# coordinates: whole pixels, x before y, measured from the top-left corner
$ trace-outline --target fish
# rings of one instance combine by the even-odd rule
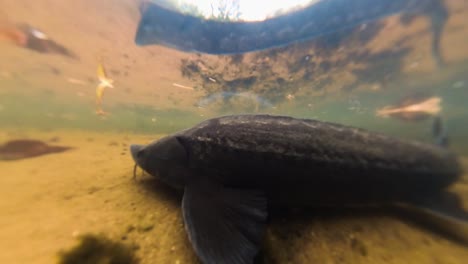
[[[434,96],[427,98],[407,98],[397,105],[393,106],[387,106],[377,110],[376,112],[376,116],[383,117],[394,117],[406,121],[421,121],[426,119],[430,117],[434,117],[438,115],[441,110],[441,105],[442,98]]]
[[[113,84],[114,80],[107,77],[107,74],[102,62],[98,63],[97,75],[99,82],[98,86],[96,88],[96,114],[104,116],[109,114],[102,109],[102,103],[104,92],[106,88],[114,88]]]
[[[6,142],[4,145],[0,146],[0,160],[10,161],[22,159],[35,157],[47,154],[64,152],[73,148],[66,146],[51,146],[42,141],[30,139],[18,139]]]
[[[47,35],[42,31],[28,24],[14,24],[8,23],[0,26],[0,37],[6,39],[20,47],[35,51],[41,53],[46,54],[50,53],[53,54],[57,54],[71,58],[76,60],[80,58],[73,52],[64,46],[58,43]]]
[[[435,145],[399,139],[362,129],[322,121],[270,115],[229,115],[206,120],[192,127],[162,138],[146,145],[132,144],[130,150],[133,162],[144,171],[172,187],[183,190],[182,213],[186,232],[194,250],[202,263],[233,263],[238,264],[251,263],[258,252],[265,229],[268,212],[267,208],[278,206],[296,208],[302,206],[308,207],[400,204],[422,209],[425,215],[430,214],[447,228],[447,232],[462,236],[468,242],[467,213],[460,207],[454,213],[432,207],[435,199],[460,178],[462,171],[456,155],[446,148]]]
[[[196,52],[223,55],[236,54],[286,46],[292,43],[304,41],[328,34],[348,29],[395,14],[405,14],[405,17],[420,15],[426,16],[430,21],[430,27],[432,34],[432,54],[437,64],[442,66],[444,62],[440,52],[440,39],[449,16],[449,13],[442,0],[345,0],[321,0],[302,9],[281,15],[261,21],[248,22],[244,21],[220,21],[201,18],[165,7],[163,3],[145,2],[145,6],[141,10],[142,14],[135,38],[135,43],[140,46],[157,44],[187,52]]]

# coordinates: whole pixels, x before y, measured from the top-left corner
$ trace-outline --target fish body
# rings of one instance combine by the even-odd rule
[[[208,168],[222,184],[227,186],[260,188],[271,191],[273,197],[279,192],[287,197],[294,197],[305,186],[306,193],[299,195],[306,199],[305,203],[320,204],[328,200],[341,203],[357,199],[374,201],[384,199],[402,199],[410,195],[420,195],[416,192],[435,191],[444,188],[456,180],[461,172],[454,155],[446,149],[431,145],[400,140],[381,134],[335,124],[317,121],[265,115],[240,115],[213,119],[205,122],[176,136],[189,154],[189,167],[199,169]],[[415,187],[424,181],[424,186]],[[372,188],[372,192],[364,191]]]
[[[236,21],[231,22],[225,21],[208,20],[175,11],[154,3],[146,3],[144,8],[135,39],[137,45],[145,45],[158,44],[190,52],[200,52],[212,54],[234,54],[254,51],[283,46],[296,42],[311,39],[323,35],[347,29],[388,16],[401,13],[407,15],[424,15],[430,18],[433,36],[432,47],[433,54],[438,64],[442,63],[439,49],[440,37],[448,16],[448,12],[442,0],[347,0],[322,0],[303,9],[261,21],[250,22]]]
[[[202,263],[250,263],[257,252],[266,216],[266,205],[306,206],[367,205],[398,203],[412,204],[422,198],[436,196],[460,177],[461,170],[455,155],[445,148],[411,141],[406,141],[352,127],[312,120],[270,115],[238,115],[210,119],[195,126],[145,146],[132,145],[131,150],[135,162],[151,175],[157,176],[172,186],[185,188],[182,206],[187,233]],[[232,238],[230,242],[220,242],[217,234]]]
[[[39,53],[48,54],[57,54],[65,56],[74,59],[79,60],[78,56],[70,50],[64,46],[58,43],[52,39],[42,31],[27,24],[20,24],[18,25],[0,25],[0,39],[3,35],[3,37],[21,47],[29,49]]]

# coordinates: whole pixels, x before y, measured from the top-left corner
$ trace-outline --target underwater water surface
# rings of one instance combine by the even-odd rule
[[[440,54],[443,64],[434,56],[432,23],[427,16],[394,14],[302,41],[246,53],[219,55],[184,51],[161,45],[139,46],[134,42],[146,0],[92,0],[72,1],[48,0],[27,1],[1,0],[0,5],[0,193],[0,263],[98,263],[99,259],[116,258],[128,263],[199,263],[184,230],[180,207],[181,194],[146,174],[133,180],[133,162],[128,149],[132,143],[146,143],[194,125],[208,118],[231,114],[275,114],[334,122],[386,133],[396,137],[433,143],[433,116],[440,116],[443,120],[452,150],[457,154],[463,167],[468,168],[468,4],[465,0],[435,1],[446,6],[448,15],[440,40]],[[318,212],[304,211],[280,212],[271,220],[257,263],[467,263],[468,247],[436,232],[381,210],[327,210]],[[450,189],[462,199],[464,208],[468,208],[468,173]],[[83,251],[95,255],[85,261]]]

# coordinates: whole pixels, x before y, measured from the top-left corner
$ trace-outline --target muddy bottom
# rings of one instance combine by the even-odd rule
[[[146,143],[159,137],[155,136],[115,133],[97,133],[70,131],[10,131],[0,132],[0,142],[21,138],[37,139],[53,144],[75,147],[67,152],[44,155],[27,159],[11,161],[0,161],[0,209],[2,213],[0,220],[0,263],[58,263],[59,252],[70,249],[77,244],[80,236],[88,234],[105,236],[111,240],[129,246],[142,263],[198,263],[185,234],[179,205],[182,196],[150,176],[138,174],[137,181],[133,179],[133,163],[128,151],[129,143]],[[434,263],[465,263],[468,258],[468,248],[429,230],[383,212],[359,212],[329,213],[317,212],[280,214],[272,218],[258,263]],[[468,202],[468,181],[466,176],[452,189]],[[464,165],[468,167],[468,159],[464,158]]]

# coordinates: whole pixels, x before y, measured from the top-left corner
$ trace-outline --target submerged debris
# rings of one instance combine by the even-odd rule
[[[98,66],[97,72],[97,76],[99,80],[99,84],[96,88],[96,114],[102,116],[108,115],[108,113],[104,111],[102,107],[102,103],[104,92],[107,88],[114,88],[113,84],[113,80],[107,77],[107,74],[102,62],[103,61],[101,61]]]
[[[88,234],[81,237],[79,244],[67,251],[61,252],[59,253],[60,259],[58,263],[63,264],[94,264],[98,263],[115,264],[130,264],[139,263],[139,261],[134,254],[134,251],[129,247],[121,243],[113,241],[103,236]]]
[[[440,102],[441,104],[441,97],[436,97],[422,98],[418,97],[412,97],[404,98],[401,102],[396,105],[392,106],[387,106],[377,110],[375,115],[382,117],[394,117],[406,121],[419,121],[424,120],[430,117],[436,116],[440,113],[441,109]]]
[[[63,152],[67,150],[71,149],[71,147],[65,146],[51,146],[43,142],[38,140],[24,139],[15,140],[9,141],[0,147],[0,160],[15,160],[34,157],[47,154]]]

